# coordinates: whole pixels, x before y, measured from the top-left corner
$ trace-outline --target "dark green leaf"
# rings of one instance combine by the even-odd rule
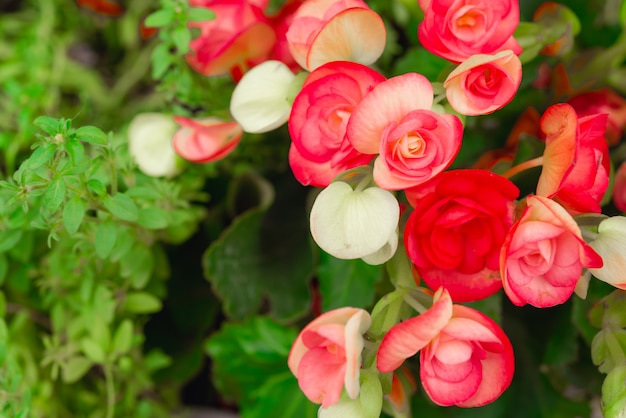
[[[63,178],[59,178],[53,180],[48,186],[43,196],[44,200],[44,206],[46,210],[50,212],[54,212],[59,209],[65,198],[66,188],[65,181]]]
[[[375,285],[382,277],[382,266],[375,266],[369,265],[359,259],[347,260],[338,259],[322,251],[320,257],[320,265],[318,269],[319,289],[322,296],[322,309],[326,311],[340,307],[347,306],[366,308],[374,302]]]
[[[73,234],[77,232],[81,224],[84,217],[85,211],[85,205],[80,197],[76,196],[67,202],[67,203],[63,209],[63,220],[65,228],[68,233]]]
[[[110,211],[112,215],[122,220],[133,222],[137,222],[139,211],[134,201],[128,196],[122,193],[117,193],[115,196],[107,198],[104,202],[104,206]]]
[[[209,21],[215,19],[215,13],[211,10],[207,8],[201,7],[192,7],[187,10],[187,20],[192,22],[196,22]]]
[[[76,130],[76,138],[82,141],[94,144],[101,145],[106,145],[108,142],[108,136],[100,129],[96,127],[92,126],[84,126]]]
[[[126,295],[123,306],[123,309],[129,313],[142,314],[154,313],[160,311],[162,307],[161,301],[155,296],[147,292],[131,292]]]
[[[147,16],[144,22],[146,27],[162,27],[168,25],[173,22],[174,16],[174,10],[165,9],[159,10],[154,12]]]
[[[58,127],[59,129],[59,124],[57,120],[53,118],[46,116],[39,116],[34,120],[33,124],[44,131],[51,136],[55,135],[59,132]]]
[[[150,229],[158,229],[167,228],[169,221],[169,213],[163,209],[156,207],[147,207],[149,208],[144,208],[139,211],[138,220],[138,224],[145,228]]]
[[[307,399],[298,385],[298,382],[290,371],[285,371],[281,373],[276,373],[268,376],[257,389],[253,392],[251,401],[241,404],[240,415],[245,418],[288,417],[314,418],[317,417],[319,406]]]

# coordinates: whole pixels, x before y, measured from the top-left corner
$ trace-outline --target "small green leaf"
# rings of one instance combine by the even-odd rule
[[[58,127],[59,129],[59,124],[57,120],[53,118],[46,116],[39,116],[34,120],[33,124],[47,133],[51,136],[55,135],[59,132]]]
[[[0,231],[0,253],[5,252],[14,247],[21,239],[23,234],[22,230],[18,229],[10,229],[5,231]]]
[[[626,365],[621,365],[610,372],[605,379],[602,386],[602,409],[603,417],[608,418],[619,418],[624,416],[624,412],[626,409],[626,392],[624,389],[624,383],[626,380]]]
[[[81,224],[85,214],[85,205],[81,198],[76,196],[69,201],[68,201],[63,210],[63,220],[66,231],[71,234],[75,234],[78,230]]]
[[[105,199],[104,206],[110,211],[112,215],[122,220],[130,222],[137,222],[139,211],[134,201],[128,196],[122,193],[117,193],[115,196]]]
[[[192,7],[187,10],[187,20],[192,22],[196,22],[209,21],[215,19],[215,13],[211,10],[206,8],[200,7]]]
[[[166,228],[169,223],[169,216],[168,212],[163,209],[156,207],[149,207],[140,210],[138,218],[138,224],[147,229],[159,229]]]
[[[108,258],[115,244],[117,237],[117,233],[115,224],[111,221],[105,221],[96,228],[94,244],[96,254],[101,258],[104,259]]]
[[[146,368],[152,372],[162,369],[169,366],[172,362],[171,358],[159,349],[154,349],[147,353],[144,360]]]
[[[102,196],[106,194],[106,187],[99,180],[95,179],[90,179],[87,184],[89,190],[93,193],[99,196]]]
[[[84,157],[84,148],[83,144],[79,141],[74,139],[68,139],[65,143],[65,147],[66,151],[70,157],[73,164],[76,165],[82,161]]]
[[[189,49],[189,43],[191,40],[191,34],[189,30],[186,26],[177,28],[173,31],[172,35],[172,39],[177,50],[178,54],[185,54]]]
[[[155,47],[152,54],[152,77],[155,79],[160,79],[167,71],[170,67],[173,61],[170,53],[170,49],[168,45],[164,43],[162,43]]]
[[[27,168],[31,170],[35,170],[41,167],[49,162],[52,158],[56,152],[56,147],[51,143],[47,143],[35,149],[35,150],[28,159],[25,163]]]
[[[120,324],[115,332],[113,339],[113,353],[117,355],[127,353],[130,349],[132,344],[133,332],[133,325],[130,319],[124,319]]]
[[[154,260],[151,249],[142,244],[137,242],[120,260],[120,274],[124,277],[130,279],[132,287],[136,289],[141,289],[146,286],[152,274],[154,266]]]
[[[94,341],[85,337],[81,342],[81,348],[84,353],[87,357],[87,358],[96,363],[100,363],[100,364],[104,363],[105,359],[105,353],[103,349]]]
[[[82,141],[94,144],[101,145],[106,145],[108,142],[108,136],[100,129],[96,127],[92,126],[85,126],[76,130],[76,138]]]
[[[142,314],[153,313],[160,311],[162,307],[162,303],[158,298],[151,294],[146,292],[129,292],[126,296],[123,306],[124,310],[130,313]]]
[[[75,383],[85,375],[93,365],[93,362],[85,357],[80,356],[70,358],[67,362],[62,368],[62,378],[65,383]]]
[[[6,255],[4,253],[0,252],[0,286],[3,284],[6,278],[9,266],[8,260]]]
[[[44,202],[44,207],[47,211],[52,212],[57,211],[65,199],[66,187],[64,178],[59,178],[53,180],[48,186],[43,196]]]
[[[174,14],[173,10],[162,9],[164,10],[159,10],[152,13],[145,18],[144,25],[147,27],[162,27],[168,25],[173,22]]]

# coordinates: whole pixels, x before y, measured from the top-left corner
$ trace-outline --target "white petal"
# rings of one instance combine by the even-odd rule
[[[242,127],[246,132],[253,133],[268,132],[281,126],[287,121],[291,110],[291,104],[288,100],[290,83],[294,80],[295,76],[286,65],[279,61],[269,60],[253,68],[245,74],[236,87],[232,95],[230,105],[230,111],[233,117]]]
[[[325,251],[338,258],[345,259],[361,258],[373,254],[386,244],[398,225],[399,215],[399,205],[393,194],[388,191],[375,187],[371,187],[361,191],[355,191],[345,182],[336,182],[331,184],[318,195],[311,211],[310,222],[311,232],[316,243]]]
[[[131,122],[128,129],[128,136],[129,152],[138,164],[140,170],[146,174],[154,177],[165,176],[175,176],[180,170],[179,163],[180,159],[175,152],[171,142],[174,134],[179,127],[170,115],[155,113],[144,113],[136,116]]]
[[[601,222],[598,229],[598,237],[588,244],[602,257],[604,264],[602,268],[590,268],[589,271],[597,278],[621,289],[626,289],[626,217],[620,216],[616,216],[607,219]]]
[[[387,243],[376,252],[367,256],[360,258],[366,263],[372,265],[379,265],[385,263],[391,259],[394,255],[397,249],[398,245],[398,230],[396,229],[389,239]]]

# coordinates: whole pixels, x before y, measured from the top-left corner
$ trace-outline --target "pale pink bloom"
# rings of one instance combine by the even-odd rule
[[[574,220],[560,204],[546,197],[530,195],[526,200],[527,206],[519,220],[512,226],[504,241],[500,255],[500,269],[505,292],[513,304],[520,306],[530,304],[536,307],[549,307],[566,302],[574,291],[584,268],[602,268],[602,259],[581,237],[581,231]]]
[[[425,15],[424,19],[418,29],[418,36],[421,43],[425,48],[434,54],[454,62],[459,63],[476,54],[492,54],[509,49],[518,55],[523,51],[517,41],[513,38],[513,34],[519,23],[519,7],[518,0],[501,0],[479,1],[455,0],[419,0],[419,4]]]
[[[384,24],[380,16],[369,8],[363,0],[308,0],[297,10],[286,36],[290,50],[295,60],[306,70],[310,71],[327,62],[343,60],[356,62],[367,65],[375,62],[383,52],[386,40],[386,32]]]
[[[543,167],[537,186],[537,195],[553,198],[574,215],[582,213],[593,212],[597,213],[601,211],[600,203],[608,187],[610,166],[607,144],[604,135],[606,127],[607,114],[600,114],[578,117],[573,107],[564,103],[550,106],[544,113],[540,121],[540,128],[545,137],[546,146],[543,156]]]
[[[363,309],[344,307],[324,313],[307,325],[301,332],[292,346],[288,359],[288,366],[297,379],[301,389],[312,402],[320,404],[325,408],[336,404],[339,400],[344,387],[350,399],[355,399],[359,396],[360,388],[359,380],[361,364],[361,354],[363,347],[363,335],[369,328],[371,321],[369,313]]]
[[[196,120],[175,115],[174,119],[181,127],[175,134],[173,138],[173,146],[177,154],[189,161],[199,163],[204,163],[216,161],[222,159],[232,152],[238,145],[242,136],[243,132],[239,124],[233,121],[227,122],[221,120],[217,118],[207,118]]]
[[[300,92],[295,98],[289,119],[289,130],[294,149],[290,153],[290,164],[297,179],[306,185],[327,186],[334,177],[347,170],[370,162],[373,156],[356,151],[346,137],[346,128],[350,117],[355,107],[376,85],[385,80],[384,76],[373,70],[360,64],[343,61],[336,61],[320,66],[309,74]]]
[[[390,190],[398,190],[422,184],[449,167],[460,149],[463,127],[458,117],[448,114],[439,114],[432,111],[433,97],[432,85],[422,74],[408,73],[387,80],[377,85],[358,105],[354,110],[347,126],[348,139],[357,151],[368,154],[380,154],[374,164],[374,180],[380,187]]]
[[[522,78],[522,68],[520,59],[509,49],[493,55],[479,54],[472,56],[455,68],[445,80],[444,84],[448,101],[454,110],[461,114],[469,116],[485,115],[502,108],[512,100],[518,89]]]
[[[190,22],[189,27],[196,27],[200,29],[200,35],[190,42],[191,53],[187,54],[187,61],[194,70],[206,76],[216,76],[230,74],[235,80],[239,80],[248,69],[268,59],[276,43],[276,34],[267,17],[263,13],[268,1],[236,0],[195,0],[190,3],[194,6],[210,8],[215,14],[215,19],[203,22]]]
[[[597,278],[614,286],[620,289],[626,290],[626,217],[620,216],[614,216],[603,221],[599,224],[598,231],[598,236],[588,244],[602,257],[604,264],[601,268],[589,268],[590,272]]]
[[[485,315],[471,308],[459,305],[454,305],[446,289],[442,287],[435,292],[432,306],[423,313],[393,326],[383,339],[377,354],[377,369],[384,373],[395,370],[408,358],[420,351],[420,379],[428,396],[438,405],[447,406],[473,407],[485,405],[497,399],[511,383],[514,370],[513,349],[507,337],[497,324]]]

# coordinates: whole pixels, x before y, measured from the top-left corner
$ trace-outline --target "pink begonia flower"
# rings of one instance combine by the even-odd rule
[[[157,177],[163,176],[170,177],[177,175],[181,170],[180,159],[177,155],[172,146],[172,138],[178,127],[171,115],[156,113],[143,113],[135,116],[128,126],[128,138],[129,152],[136,162],[140,170],[144,173],[150,176]]]
[[[601,268],[590,268],[589,270],[595,277],[620,289],[626,290],[626,217],[620,216],[615,216],[604,220],[599,224],[598,231],[598,236],[588,244],[602,257],[604,264]]]
[[[510,49],[493,55],[479,54],[472,56],[455,68],[446,79],[444,85],[448,101],[454,110],[461,114],[469,116],[485,115],[502,108],[512,100],[518,89],[522,78],[522,65],[518,57]]]
[[[355,107],[374,87],[386,78],[379,73],[361,64],[342,61],[336,61],[320,66],[309,74],[300,92],[295,98],[289,119],[289,131],[294,149],[290,154],[290,163],[296,178],[306,185],[310,184],[320,187],[328,185],[333,178],[342,172],[360,165],[367,165],[374,155],[358,153],[347,139],[346,132],[347,123]]]
[[[304,393],[312,402],[320,404],[325,408],[335,404],[339,401],[343,388],[351,399],[355,399],[359,396],[360,386],[359,381],[361,362],[361,354],[363,347],[363,335],[369,328],[371,321],[369,313],[363,309],[344,307],[324,313],[307,325],[301,332],[293,344],[288,359],[288,365],[291,371],[298,380],[299,386]]]
[[[537,195],[553,198],[572,214],[576,214],[592,212],[597,213],[601,212],[600,203],[608,187],[610,166],[607,146],[604,136],[607,118],[606,114],[578,117],[573,107],[567,104],[554,104],[546,110],[540,120],[540,128],[545,137],[546,146],[543,156],[543,166],[537,187]]]
[[[175,115],[174,119],[181,127],[175,134],[173,138],[173,146],[177,154],[189,161],[199,163],[204,163],[216,161],[222,159],[232,152],[240,142],[243,132],[241,128],[237,122],[226,122],[216,118],[207,118],[195,120]]]
[[[254,1],[250,0],[192,0],[191,5],[197,7],[205,7],[211,9],[215,14],[215,19],[202,22],[189,22],[190,27],[200,29],[200,35],[189,43],[191,51],[186,57],[189,64],[194,70],[206,76],[217,76],[229,74],[237,81],[252,67],[268,59],[276,43],[276,34],[269,21],[263,12],[269,0]]]
[[[301,68],[292,55],[289,46],[286,35],[298,9],[307,0],[287,0],[276,14],[269,16],[270,23],[276,34],[276,43],[270,55],[270,60],[277,60],[282,62],[296,74]]]
[[[518,55],[523,51],[517,41],[513,38],[513,34],[519,23],[519,7],[518,0],[501,0],[479,1],[455,0],[419,0],[419,5],[426,15],[418,28],[418,37],[421,44],[432,53],[455,63],[459,63],[476,54],[492,54],[508,49]]]
[[[505,239],[500,256],[501,275],[505,292],[513,304],[520,306],[527,304],[542,308],[561,304],[568,300],[574,291],[584,268],[600,268],[603,264],[602,259],[581,237],[581,231],[574,220],[563,207],[553,200],[540,196],[529,195],[526,201],[527,206],[519,220],[511,228]]]
[[[287,122],[291,109],[291,104],[289,100],[293,83],[296,78],[286,65],[280,61],[270,60],[258,65],[245,74],[234,90],[231,97],[230,108],[231,115],[242,127],[245,132],[252,133],[264,133],[275,129]]]
[[[294,58],[304,69],[311,71],[323,64],[333,61],[343,60],[356,62],[367,65],[374,63],[380,56],[384,50],[386,39],[386,31],[382,18],[361,0],[308,0],[297,10],[290,27],[286,35],[290,50]]]
[[[324,251],[340,259],[352,259],[361,258],[369,264],[382,264],[390,259],[396,252],[398,240],[398,224],[400,212],[398,201],[391,192],[375,187],[369,187],[363,190],[355,190],[348,184],[337,180],[319,193],[312,207],[310,217],[310,230],[315,241]]]
[[[414,207],[405,226],[404,241],[407,253],[424,282],[433,290],[443,285],[456,303],[483,299],[497,292],[502,286],[499,268],[500,251],[506,234],[514,222],[515,201],[520,191],[510,180],[485,170],[466,169],[447,171],[442,173],[426,184],[405,191],[409,201]]]
[[[622,163],[619,167],[615,173],[614,182],[614,187],[612,192],[613,202],[618,209],[622,212],[626,212],[626,163]]]
[[[390,190],[399,190],[422,184],[449,167],[461,146],[463,126],[458,117],[448,114],[439,114],[430,110],[433,103],[433,89],[430,83],[422,74],[408,73],[387,80],[377,85],[355,108],[348,122],[347,131],[348,138],[356,150],[368,154],[380,154],[374,162],[374,179],[378,186]]]
[[[575,110],[579,117],[605,113],[608,114],[607,125],[605,137],[609,146],[617,146],[621,140],[626,123],[626,100],[618,94],[608,88],[603,88],[598,90],[581,93],[571,98],[567,101]]]
[[[508,338],[495,322],[480,312],[466,306],[454,305],[446,289],[442,287],[435,292],[432,307],[421,314],[393,326],[383,339],[377,354],[377,369],[384,373],[395,370],[408,358],[420,351],[420,379],[428,396],[437,404],[443,406],[476,407],[491,403],[501,395],[511,383],[514,371],[514,359],[512,346]]]

